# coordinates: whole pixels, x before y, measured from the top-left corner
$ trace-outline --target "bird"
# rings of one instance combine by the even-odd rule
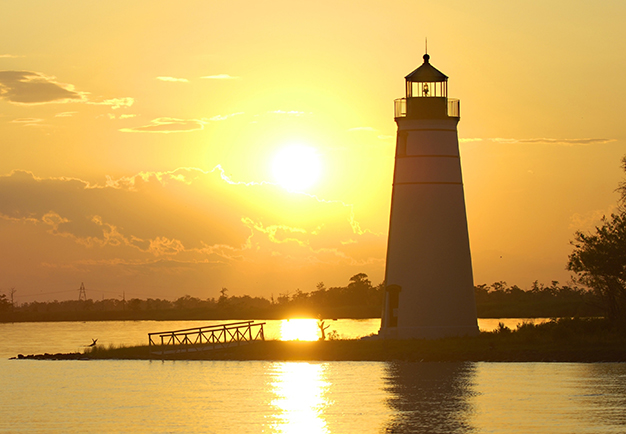
[[[88,347],[94,347],[96,344],[98,339],[93,339],[92,337],[92,342],[89,346],[88,344]]]

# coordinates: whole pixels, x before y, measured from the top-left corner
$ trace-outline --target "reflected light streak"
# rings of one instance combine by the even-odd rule
[[[317,320],[313,319],[288,319],[281,322],[280,330],[281,336],[280,340],[285,341],[295,340],[306,341],[315,341],[319,339]]]
[[[273,427],[275,432],[279,433],[318,434],[330,433],[325,420],[322,417],[326,408],[331,405],[326,396],[329,384],[326,380],[326,364],[312,364],[300,362],[277,363],[273,387],[276,397],[271,403],[278,411],[277,420]]]

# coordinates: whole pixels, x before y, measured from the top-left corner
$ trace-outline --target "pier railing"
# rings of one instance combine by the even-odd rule
[[[148,333],[149,346],[152,354],[164,354],[184,352],[192,352],[205,351],[218,348],[222,348],[249,343],[255,341],[265,341],[263,325],[266,323],[254,323],[254,321],[239,322],[171,331]]]

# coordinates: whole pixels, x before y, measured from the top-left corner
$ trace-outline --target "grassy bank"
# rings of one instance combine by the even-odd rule
[[[186,360],[234,360],[311,361],[460,361],[517,362],[544,361],[577,362],[626,362],[626,337],[624,333],[613,329],[602,319],[559,319],[541,325],[523,324],[515,331],[502,327],[494,332],[484,332],[476,337],[447,338],[436,340],[338,340],[311,342],[287,341],[268,341],[202,352],[161,355],[151,355],[148,346],[109,348],[95,347],[83,355],[90,359],[163,359]]]

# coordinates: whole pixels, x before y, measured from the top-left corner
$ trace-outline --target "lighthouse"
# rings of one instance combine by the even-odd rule
[[[435,338],[478,334],[472,267],[459,149],[457,127],[460,117],[460,100],[448,98],[448,77],[431,65],[429,54],[424,54],[424,64],[406,76],[406,97],[395,100],[395,121],[398,127],[385,275],[386,289],[379,337],[388,339]]]

